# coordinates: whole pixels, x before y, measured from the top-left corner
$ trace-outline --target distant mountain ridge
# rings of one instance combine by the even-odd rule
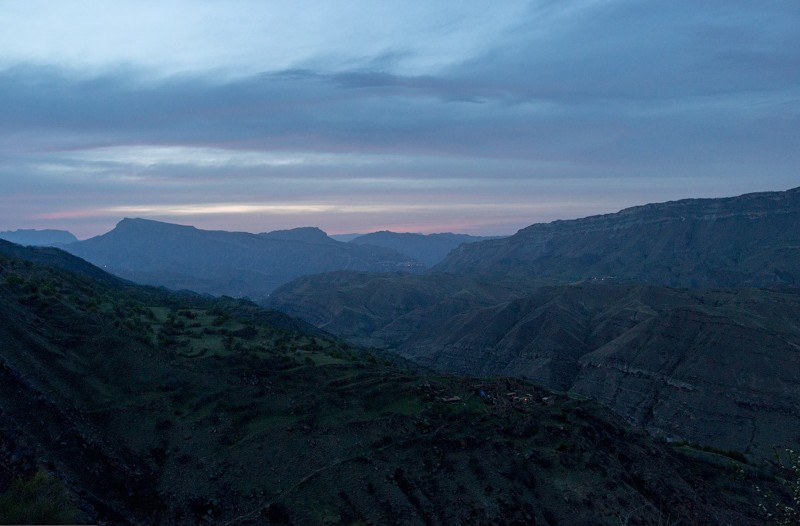
[[[302,275],[342,269],[377,271],[418,271],[422,266],[412,259],[387,248],[344,244],[330,239],[319,229],[305,228],[261,234],[201,230],[194,227],[140,219],[122,219],[114,229],[106,234],[65,246],[65,250],[117,275],[137,282],[218,295],[227,295],[262,300],[276,287]]]
[[[13,231],[0,231],[0,239],[26,246],[58,246],[76,242],[77,238],[70,232],[62,230],[44,229],[46,230],[24,229],[20,229]]]
[[[491,277],[513,276],[539,284],[554,284],[596,279],[609,279],[626,282],[641,282],[683,287],[769,286],[777,283],[800,284],[800,187],[782,192],[766,192],[719,199],[692,199],[633,207],[615,213],[573,220],[531,225],[511,237],[460,246],[431,271]]]
[[[415,259],[430,267],[435,265],[454,249],[466,243],[470,243],[497,238],[495,237],[482,237],[463,234],[445,233],[424,234],[418,233],[399,233],[388,231],[379,231],[354,238],[348,242],[354,244],[380,246],[392,249]]]

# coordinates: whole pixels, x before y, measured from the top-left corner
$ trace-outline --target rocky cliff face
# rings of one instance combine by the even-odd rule
[[[580,369],[571,389],[599,401],[655,435],[674,440],[685,440],[766,457],[773,447],[796,446],[800,440],[796,431],[800,428],[800,337],[798,326],[787,320],[780,330],[772,331],[768,325],[777,325],[774,315],[793,317],[800,313],[797,295],[767,295],[751,291],[740,298],[728,300],[706,295],[707,304],[686,304],[665,309],[579,359]]]
[[[759,193],[721,199],[692,199],[630,208],[617,213],[575,220],[533,225],[508,238],[461,246],[434,268],[434,272],[477,275],[486,277],[513,276],[537,284],[550,284],[589,280],[640,282],[685,287],[769,286],[778,283],[800,284],[800,188],[782,192]]]

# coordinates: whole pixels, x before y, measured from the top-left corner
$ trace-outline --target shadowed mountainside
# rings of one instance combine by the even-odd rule
[[[800,284],[800,187],[788,191],[757,193],[718,199],[692,199],[628,208],[617,213],[529,226],[511,237],[460,246],[432,271],[488,277],[512,277],[541,285],[600,279],[627,282],[640,282],[680,287],[717,287],[768,286],[779,283]]]
[[[100,236],[68,245],[64,249],[114,274],[139,283],[164,286],[174,289],[187,289],[202,293],[263,299],[276,287],[302,275],[342,269],[375,271],[418,270],[421,265],[406,256],[385,248],[351,245],[334,241],[319,230],[310,228],[262,234],[201,230],[191,227],[140,219],[124,219],[112,231]]]
[[[35,481],[45,476],[62,481],[77,522],[125,524],[286,524],[363,523],[450,524],[620,524],[660,524],[664,514],[687,523],[762,524],[753,484],[780,491],[768,473],[711,452],[656,443],[597,405],[550,392],[520,380],[442,377],[421,372],[349,347],[301,323],[246,302],[229,299],[215,300],[129,284],[109,276],[105,281],[63,269],[86,264],[65,254],[50,265],[34,263],[41,255],[0,244],[0,494],[15,477]]]
[[[546,386],[595,398],[632,422],[658,435],[768,458],[774,445],[800,445],[796,431],[800,426],[800,293],[797,289],[771,290],[680,290],[651,286],[590,284],[539,288],[527,292],[515,288],[513,282],[482,281],[464,276],[439,275],[411,276],[342,272],[301,278],[275,291],[270,305],[351,341],[386,349],[442,372],[488,376],[503,375],[522,377]]]
[[[415,233],[398,233],[387,231],[381,231],[360,236],[348,241],[352,244],[379,246],[392,249],[416,260],[431,268],[438,263],[454,249],[465,243],[471,243],[494,238],[448,233],[423,234]]]

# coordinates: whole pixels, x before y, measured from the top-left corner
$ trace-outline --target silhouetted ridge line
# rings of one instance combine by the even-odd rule
[[[679,287],[762,286],[800,283],[800,188],[782,192],[766,192],[721,199],[691,199],[629,208],[616,213],[528,226],[511,237],[460,246],[431,271],[491,277],[512,277],[538,284],[555,284],[597,279],[660,284]]]

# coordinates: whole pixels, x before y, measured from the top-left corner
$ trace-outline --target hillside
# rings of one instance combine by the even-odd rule
[[[272,306],[349,340],[386,349],[446,373],[488,376],[506,375],[525,378],[548,387],[594,398],[655,435],[735,451],[763,459],[771,457],[773,446],[800,446],[796,432],[800,425],[800,293],[797,289],[769,290],[680,290],[652,286],[587,284],[519,290],[513,282],[482,281],[459,275],[376,275],[342,272],[298,279],[273,293]]]
[[[111,275],[95,266],[58,248],[48,247],[26,247],[0,239],[0,253],[8,257],[23,259],[29,262],[49,267],[54,267],[90,277],[107,284],[121,285],[125,281]]]
[[[453,250],[463,244],[486,240],[492,238],[449,233],[422,234],[416,233],[399,233],[387,231],[382,231],[358,236],[348,242],[353,244],[379,246],[389,248],[412,258],[422,263],[428,267],[432,267],[443,260],[445,256]]]
[[[346,524],[361,523],[450,524],[661,524],[666,517],[688,523],[762,524],[754,483],[783,495],[769,473],[704,450],[659,444],[594,404],[547,391],[520,380],[440,377],[354,349],[284,315],[231,299],[216,300],[136,286],[110,277],[104,280],[63,269],[85,264],[66,255],[49,265],[32,262],[37,253],[0,244],[0,493],[13,491],[12,479],[21,478],[32,492],[25,497],[47,496],[49,504],[66,500],[58,515],[78,523],[147,524]],[[57,500],[52,490],[61,486],[65,497]],[[0,507],[0,519],[14,511]]]
[[[528,227],[510,238],[463,245],[425,276],[369,275],[348,272],[305,277],[283,287],[272,296],[271,305],[354,342],[389,350],[435,369],[453,374],[511,375],[597,400],[652,434],[674,440],[685,440],[766,459],[775,445],[799,446],[795,430],[800,428],[800,341],[798,297],[795,278],[800,270],[800,188],[784,192],[751,194],[732,198],[688,200],[637,207],[614,214]],[[669,289],[663,285],[686,287],[690,290]],[[766,291],[745,287],[773,287]]]
[[[188,289],[196,292],[262,300],[275,288],[299,276],[340,269],[379,271],[412,271],[419,268],[419,264],[410,258],[385,248],[351,245],[334,241],[317,229],[301,229],[262,234],[202,230],[192,227],[139,219],[125,219],[106,234],[68,245],[64,249],[114,274],[139,283],[165,286],[175,290]]]
[[[800,187],[788,191],[757,193],[718,199],[692,199],[628,208],[617,213],[529,226],[511,237],[461,246],[434,268],[434,272],[475,275],[485,277],[514,277],[537,285],[567,283],[589,280],[648,283],[679,287],[734,287],[800,283]]]

